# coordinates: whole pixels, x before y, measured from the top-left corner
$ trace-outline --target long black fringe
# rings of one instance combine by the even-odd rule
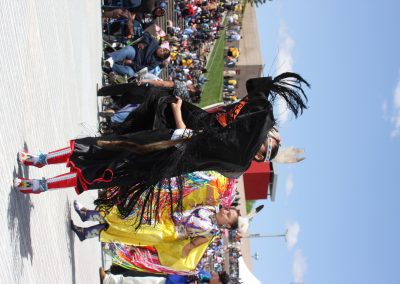
[[[161,196],[161,187],[159,184],[153,185],[147,185],[143,183],[140,183],[130,187],[115,187],[107,189],[104,194],[101,195],[93,202],[104,211],[109,212],[113,206],[117,206],[119,212],[119,216],[123,219],[130,217],[134,217],[133,224],[137,230],[142,224],[155,225],[159,220],[160,214],[169,206],[170,218],[172,219],[174,212],[183,212],[183,199],[184,177],[179,175],[176,179],[177,188],[173,188],[173,186],[170,178],[162,180],[163,182],[168,184],[168,199],[166,199],[164,204],[161,204],[160,198]],[[173,203],[173,192],[174,190],[178,191],[177,201]],[[138,206],[140,200],[142,207]]]
[[[149,224],[153,221],[157,221],[162,206],[169,206],[166,204],[160,205],[160,187],[156,185],[164,177],[171,176],[167,169],[178,169],[178,172],[184,172],[185,163],[189,162],[183,160],[179,153],[181,151],[175,151],[176,155],[169,157],[169,161],[165,161],[162,165],[156,165],[149,174],[149,180],[129,187],[115,187],[107,190],[107,194],[97,199],[94,203],[109,209],[115,205],[118,207],[119,213],[121,218],[126,218],[133,213],[137,216],[136,228],[139,228],[141,224],[145,223]],[[288,107],[297,118],[307,106],[308,99],[301,85],[304,84],[310,88],[310,84],[298,74],[290,72],[286,72],[269,81],[262,90],[272,104],[278,96],[285,100]],[[171,147],[179,143],[186,144],[191,139],[183,139],[180,141],[163,141],[160,143],[153,143],[152,147],[141,145],[126,143],[117,143],[120,141],[114,141],[110,148],[117,147],[133,152],[146,153]],[[174,204],[172,198],[172,187],[170,178],[166,180],[169,184],[169,203],[171,215],[175,212],[182,211],[182,206],[184,179],[181,175],[177,177],[178,203]],[[195,117],[193,121],[194,136],[202,131],[207,132],[218,131],[215,129],[208,129],[200,117]],[[144,206],[138,208],[139,199]],[[257,89],[265,85],[257,85]],[[138,209],[138,213],[133,211]],[[109,145],[101,145],[106,147]]]
[[[307,109],[307,105],[308,99],[302,87],[302,83],[309,87],[311,85],[302,77],[299,74],[291,72],[286,72],[279,75],[273,79],[273,83],[270,87],[269,94],[267,93],[271,102],[274,102],[277,96],[279,96],[286,101],[287,106],[293,113],[297,117],[302,114],[304,109]]]

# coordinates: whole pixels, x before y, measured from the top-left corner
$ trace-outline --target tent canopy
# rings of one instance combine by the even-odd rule
[[[239,265],[239,277],[243,283],[244,284],[261,284],[261,283],[253,274],[249,269],[245,263],[242,256],[238,259]]]

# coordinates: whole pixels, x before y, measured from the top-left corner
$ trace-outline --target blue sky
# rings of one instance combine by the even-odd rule
[[[265,72],[273,75],[290,70],[300,73],[311,83],[312,89],[308,91],[310,108],[297,120],[290,117],[285,122],[284,111],[276,109],[281,115],[281,133],[284,139],[283,146],[294,146],[305,149],[307,159],[298,165],[278,165],[279,178],[276,202],[260,201],[267,206],[254,220],[250,228],[250,233],[281,233],[289,226],[299,228],[298,239],[291,248],[281,239],[262,239],[252,240],[252,253],[259,252],[261,260],[253,261],[254,274],[264,283],[282,284],[297,281],[307,283],[398,283],[398,264],[400,232],[399,226],[400,206],[399,166],[400,154],[400,35],[399,1],[392,0],[374,1],[310,1],[277,0],[258,7],[257,12]]]

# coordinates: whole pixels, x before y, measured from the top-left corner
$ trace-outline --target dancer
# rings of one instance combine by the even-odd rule
[[[271,159],[279,146],[276,140],[271,138],[270,131],[275,123],[271,103],[278,95],[285,99],[289,107],[296,116],[306,107],[301,96],[306,98],[301,87],[301,83],[309,84],[301,77],[293,73],[285,73],[273,79],[269,77],[248,80],[246,84],[249,94],[238,103],[231,106],[224,111],[210,114],[176,97],[166,97],[156,98],[152,96],[135,111],[129,121],[121,130],[128,134],[105,137],[90,137],[72,140],[68,148],[37,156],[22,152],[19,156],[22,164],[40,167],[48,164],[66,162],[71,172],[51,179],[33,180],[17,179],[16,185],[23,193],[39,193],[46,190],[74,186],[78,194],[88,189],[95,189],[119,186],[122,194],[137,201],[143,195],[148,203],[153,196],[154,186],[162,179],[197,171],[214,170],[230,177],[237,177],[247,169],[257,154],[259,160]],[[119,205],[125,217],[129,215],[129,207],[122,209],[125,203],[121,199]]]
[[[115,198],[117,191],[109,190],[95,202],[98,206],[96,210],[88,210],[75,201],[74,206],[82,221],[97,221],[101,223],[88,228],[80,228],[72,224],[72,228],[81,240],[100,235],[101,241],[108,244],[106,250],[116,264],[130,269],[141,270],[145,268],[146,272],[173,274],[178,274],[183,271],[190,271],[194,269],[202,255],[213,235],[218,232],[217,226],[236,228],[239,213],[234,209],[224,209],[230,206],[236,182],[225,177],[215,172],[196,172],[164,180],[158,183],[158,187],[153,190],[160,195],[152,201],[151,207],[144,207],[141,200],[136,204],[128,218],[123,219],[117,206],[111,206],[119,202]],[[180,195],[178,183],[182,183],[182,211],[178,211]],[[212,205],[220,205],[225,206],[218,212]],[[158,207],[158,214],[149,214],[154,207]],[[139,227],[143,215],[145,224]]]
[[[217,212],[216,207],[205,206],[201,206],[186,210],[180,213],[176,212],[171,217],[170,212],[170,207],[166,204],[168,206],[163,206],[159,220],[156,224],[142,224],[137,230],[136,227],[140,213],[134,214],[125,219],[121,219],[117,207],[114,207],[104,218],[105,223],[100,224],[85,228],[78,227],[72,223],[72,229],[77,235],[81,241],[90,238],[100,236],[101,242],[143,247],[153,247],[157,252],[160,265],[183,271],[189,271],[194,269],[197,265],[213,236],[219,232],[219,228],[237,228],[237,224],[239,213],[234,209],[228,209],[222,208]],[[98,221],[102,219],[100,212],[83,208],[78,202],[74,202],[74,208],[83,221]]]

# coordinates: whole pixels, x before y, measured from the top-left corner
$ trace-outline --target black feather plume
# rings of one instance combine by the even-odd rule
[[[269,86],[269,92],[268,97],[271,102],[274,102],[277,96],[278,96],[285,100],[287,106],[293,113],[297,118],[299,114],[302,114],[304,109],[307,109],[307,105],[308,99],[301,85],[304,84],[308,87],[311,85],[302,77],[299,74],[291,72],[286,72],[279,75],[272,80],[273,82]]]

